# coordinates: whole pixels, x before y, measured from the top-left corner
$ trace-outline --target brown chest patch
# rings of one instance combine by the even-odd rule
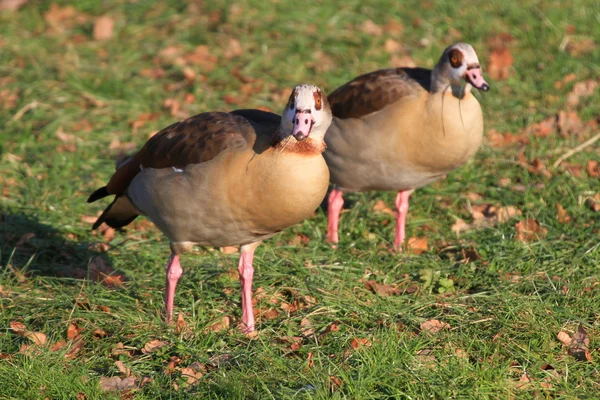
[[[299,142],[292,137],[282,140],[274,145],[275,151],[298,154],[307,155],[316,155],[320,154],[324,152],[326,148],[326,143],[322,140],[317,140],[309,138]]]

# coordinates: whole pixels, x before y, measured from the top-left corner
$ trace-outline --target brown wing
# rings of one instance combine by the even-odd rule
[[[365,74],[358,77],[338,88],[328,96],[334,117],[342,119],[351,118],[358,118],[380,110],[386,106],[395,102],[403,97],[421,90],[430,90],[431,82],[431,70],[420,68],[397,68],[395,69],[384,69]]]
[[[165,128],[149,139],[140,151],[118,169],[107,184],[106,189],[109,194],[119,194],[123,193],[140,170],[140,166],[152,168],[160,168],[175,167],[182,168],[190,164],[196,164],[211,160],[227,148],[247,146],[255,134],[253,126],[242,116],[221,112],[209,112],[194,116]]]

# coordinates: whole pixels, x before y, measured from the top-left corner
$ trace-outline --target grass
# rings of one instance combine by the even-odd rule
[[[184,273],[176,298],[176,311],[183,314],[188,329],[179,332],[161,322],[162,294],[168,247],[155,228],[141,222],[124,234],[117,234],[105,253],[99,243],[105,241],[80,216],[96,214],[105,204],[85,204],[88,194],[105,182],[114,169],[114,160],[129,142],[140,146],[151,133],[179,118],[162,105],[167,98],[176,99],[182,113],[260,106],[279,111],[286,100],[284,89],[300,82],[313,82],[329,92],[357,74],[391,65],[390,54],[383,50],[386,39],[400,41],[419,65],[432,66],[445,46],[459,39],[475,45],[483,65],[489,65],[489,38],[507,31],[515,38],[509,46],[515,60],[508,80],[490,81],[493,90],[480,96],[487,129],[516,133],[563,110],[574,82],[554,85],[573,72],[577,82],[600,77],[600,2],[591,0],[499,2],[381,1],[370,5],[358,0],[301,3],[291,1],[145,2],[107,0],[103,2],[56,2],[61,8],[71,4],[78,14],[53,26],[43,16],[52,9],[50,1],[32,1],[15,14],[0,13],[0,207],[0,398],[224,398],[555,398],[596,397],[598,390],[600,218],[585,202],[600,190],[599,179],[551,165],[558,157],[598,132],[596,128],[578,134],[532,137],[530,144],[495,147],[487,141],[470,164],[413,195],[408,221],[409,236],[428,238],[429,249],[422,254],[389,254],[394,217],[372,210],[377,199],[393,204],[392,192],[347,195],[351,207],[342,215],[340,248],[335,251],[323,243],[326,223],[323,211],[263,244],[257,251],[255,289],[262,291],[257,308],[277,311],[272,319],[259,318],[259,337],[249,340],[235,329],[209,329],[225,316],[239,320],[239,287],[234,275],[237,256],[203,248],[182,258]],[[523,216],[456,236],[451,229],[457,217],[472,222],[468,206],[517,206]],[[128,278],[122,287],[112,288],[74,276],[76,270],[90,274],[89,262],[98,256]],[[557,338],[558,331],[574,332],[580,322],[589,333],[592,362],[576,361]],[[101,392],[99,378],[122,375],[114,361],[121,361],[144,386],[124,391]],[[204,54],[187,69],[160,52],[178,45],[183,57],[200,45],[206,45],[214,60]],[[548,233],[527,243],[516,240],[516,222],[534,217]],[[599,118],[600,89],[581,99],[575,110],[584,122]],[[92,40],[93,20],[106,13],[116,21],[113,38],[102,42]],[[16,321],[47,335],[48,344],[38,348],[8,327]],[[410,294],[383,296],[364,288],[364,279],[416,290]],[[382,27],[392,19],[404,25],[403,33],[366,34],[360,27],[367,19]],[[599,157],[597,143],[570,157],[565,163],[576,169]],[[561,49],[566,36],[574,43],[596,40],[595,47],[581,55]],[[546,164],[549,177],[525,168],[518,158],[521,151],[529,162],[537,157]],[[81,331],[82,348],[74,352],[66,330],[74,322]],[[202,365],[200,379],[187,387],[184,366]],[[435,334],[419,327],[433,318],[450,326]],[[151,353],[141,351],[147,343],[160,338],[168,344]],[[572,221],[559,223],[555,203],[562,204]],[[448,281],[420,279],[427,275],[450,279],[451,292],[439,293]],[[468,262],[462,253],[474,248],[482,258]],[[244,52],[236,53],[229,39],[237,38]],[[51,345],[63,340],[67,346],[52,352]],[[167,364],[178,359],[177,369],[168,374]],[[531,382],[518,385],[526,371]],[[115,355],[119,342],[126,350]]]

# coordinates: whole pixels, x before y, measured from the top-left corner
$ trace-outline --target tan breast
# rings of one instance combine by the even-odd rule
[[[475,153],[481,142],[483,130],[483,122],[481,110],[478,102],[470,93],[459,101],[449,93],[431,95],[424,90],[414,95],[407,96],[377,112],[355,119],[350,118],[342,120],[335,118],[326,136],[328,148],[324,155],[330,168],[332,182],[342,188],[349,190],[404,190],[417,188],[427,184],[468,161]]]
[[[145,169],[132,182],[128,194],[136,206],[154,222],[173,243],[189,242],[205,245],[221,246],[251,243],[268,237],[311,216],[325,196],[329,178],[328,169],[322,156],[280,153],[273,147],[259,154],[250,150],[225,152],[209,162],[187,166],[181,173],[170,169]],[[162,190],[152,190],[158,187]]]

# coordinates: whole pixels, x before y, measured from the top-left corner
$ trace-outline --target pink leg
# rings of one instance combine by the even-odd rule
[[[254,251],[260,242],[247,245],[241,246],[241,254],[238,266],[239,276],[241,287],[242,324],[242,329],[243,333],[249,333],[255,330],[255,323],[252,302],[252,282],[254,273],[253,262]]]
[[[328,197],[328,222],[327,241],[331,243],[335,244],[339,242],[338,232],[339,218],[344,203],[343,196],[343,192],[337,189],[332,189]]]
[[[397,209],[395,237],[394,244],[395,249],[400,252],[402,249],[401,247],[405,239],[405,226],[406,218],[409,206],[409,197],[412,192],[410,189],[405,191],[399,191],[395,201],[396,209]]]
[[[166,267],[166,282],[165,301],[165,305],[167,317],[167,322],[171,323],[172,321],[174,298],[177,283],[183,272],[179,260],[179,255],[172,253],[171,254],[169,261]]]

